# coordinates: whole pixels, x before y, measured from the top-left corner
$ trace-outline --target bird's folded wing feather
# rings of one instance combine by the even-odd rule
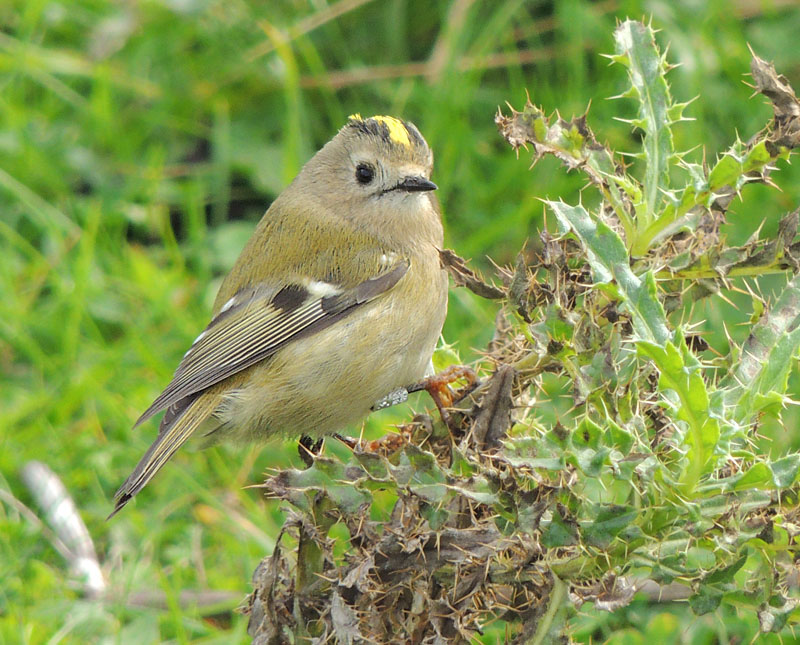
[[[270,356],[287,343],[323,329],[396,285],[409,269],[409,261],[401,260],[374,277],[346,290],[335,289],[332,285],[288,285],[278,290],[265,286],[248,288],[237,293],[200,335],[185,355],[168,386],[135,423],[140,424],[161,410],[177,404],[185,399]]]

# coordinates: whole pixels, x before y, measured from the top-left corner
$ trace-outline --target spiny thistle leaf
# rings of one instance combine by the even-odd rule
[[[355,512],[363,505],[372,501],[368,491],[361,489],[356,483],[362,472],[349,470],[345,465],[331,459],[317,458],[311,468],[303,470],[285,470],[267,481],[267,487],[273,495],[286,499],[299,508],[307,511],[311,509],[315,495],[320,492],[326,493],[338,505],[350,512]]]
[[[659,387],[662,391],[671,391],[678,395],[671,408],[676,418],[687,425],[688,430],[683,439],[687,450],[686,457],[688,462],[680,478],[685,493],[691,494],[702,476],[711,472],[715,465],[714,450],[720,436],[719,418],[713,417],[708,390],[694,359],[694,365],[686,364],[687,350],[681,351],[670,341],[663,347],[644,340],[636,344],[640,352],[652,360],[660,370]]]
[[[646,208],[642,213],[646,224],[653,220],[659,211],[663,192],[669,188],[669,161],[673,152],[672,135],[670,127],[673,104],[665,77],[668,70],[665,60],[658,52],[652,28],[636,21],[626,20],[617,27],[614,34],[617,56],[613,59],[626,67],[631,84],[639,101],[639,117],[634,124],[644,131],[644,147],[646,168],[644,181]]]
[[[632,272],[628,253],[621,239],[608,225],[594,217],[582,206],[571,206],[559,201],[545,201],[555,214],[563,230],[571,230],[578,236],[585,248],[588,261],[593,271],[595,284],[606,285],[619,295],[621,303],[632,316],[634,328],[639,337],[663,345],[671,337],[663,307],[657,298],[654,280],[650,272],[641,279]]]
[[[582,534],[586,544],[603,549],[607,548],[619,534],[636,520],[639,514],[638,510],[630,506],[609,504],[610,505],[599,505],[593,510],[594,516],[592,520],[582,523]]]
[[[800,472],[800,454],[791,454],[771,463],[763,462],[755,463],[743,473],[726,481],[726,486],[731,490],[739,491],[759,489],[764,490],[785,490],[794,485]]]
[[[788,282],[769,311],[765,313],[753,328],[741,351],[738,364],[720,384],[726,405],[734,407],[736,418],[743,422],[762,408],[763,398],[771,392],[785,393],[790,371],[800,346],[800,273]]]

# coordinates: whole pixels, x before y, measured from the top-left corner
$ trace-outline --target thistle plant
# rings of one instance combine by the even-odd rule
[[[568,636],[570,609],[586,602],[613,612],[648,585],[680,587],[697,615],[731,603],[758,616],[762,631],[779,631],[796,619],[798,596],[794,555],[800,523],[796,504],[800,454],[769,457],[756,450],[754,431],[766,417],[778,418],[791,399],[787,388],[800,342],[800,243],[795,242],[800,209],[783,215],[775,237],[755,236],[742,247],[729,246],[720,231],[734,198],[747,199],[747,183],[771,183],[776,164],[800,144],[800,104],[787,80],[754,54],[751,69],[754,89],[772,102],[774,119],[747,141],[738,140],[712,164],[690,162],[691,154],[674,150],[673,128],[686,118],[688,104],[674,101],[666,78],[671,66],[658,50],[651,26],[627,20],[615,32],[616,52],[608,58],[626,72],[630,87],[621,97],[634,100],[638,111],[630,123],[641,135],[641,149],[621,154],[598,142],[585,115],[567,121],[528,102],[521,110],[495,116],[499,132],[514,149],[532,151],[534,161],[553,154],[570,170],[583,173],[599,196],[594,207],[546,200],[554,231],[542,230],[535,253],[521,254],[515,266],[499,269],[497,284],[486,282],[452,251],[441,254],[456,283],[500,304],[494,337],[478,367],[485,378],[442,419],[420,414],[384,440],[356,447],[346,462],[320,454],[306,470],[285,470],[269,478],[264,487],[291,509],[277,547],[257,568],[249,608],[253,642],[472,642],[493,629],[517,643],[555,642]],[[682,320],[697,300],[723,298],[736,278],[785,273],[787,281],[770,306],[754,314],[746,341],[710,357],[706,342]],[[544,378],[560,379],[571,395],[569,409],[545,414]]]

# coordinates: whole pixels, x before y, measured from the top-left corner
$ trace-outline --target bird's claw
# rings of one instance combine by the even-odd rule
[[[447,409],[464,398],[480,384],[474,369],[463,365],[452,365],[443,371],[407,388],[409,392],[424,390],[428,392],[436,405],[442,419],[445,424],[450,428],[450,416]],[[459,380],[465,380],[466,384],[457,390],[453,390],[449,385]]]

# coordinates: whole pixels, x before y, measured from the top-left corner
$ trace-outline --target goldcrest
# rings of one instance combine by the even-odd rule
[[[354,114],[329,143],[316,153],[268,209],[218,292],[211,321],[185,354],[169,384],[137,421],[136,426],[165,409],[156,439],[115,495],[115,513],[137,494],[192,435],[199,433],[217,439],[260,441],[277,435],[319,436],[335,432],[363,419],[376,402],[426,376],[446,314],[447,278],[438,258],[444,235],[431,177],[433,154],[422,136],[412,123],[384,115],[365,119]]]

